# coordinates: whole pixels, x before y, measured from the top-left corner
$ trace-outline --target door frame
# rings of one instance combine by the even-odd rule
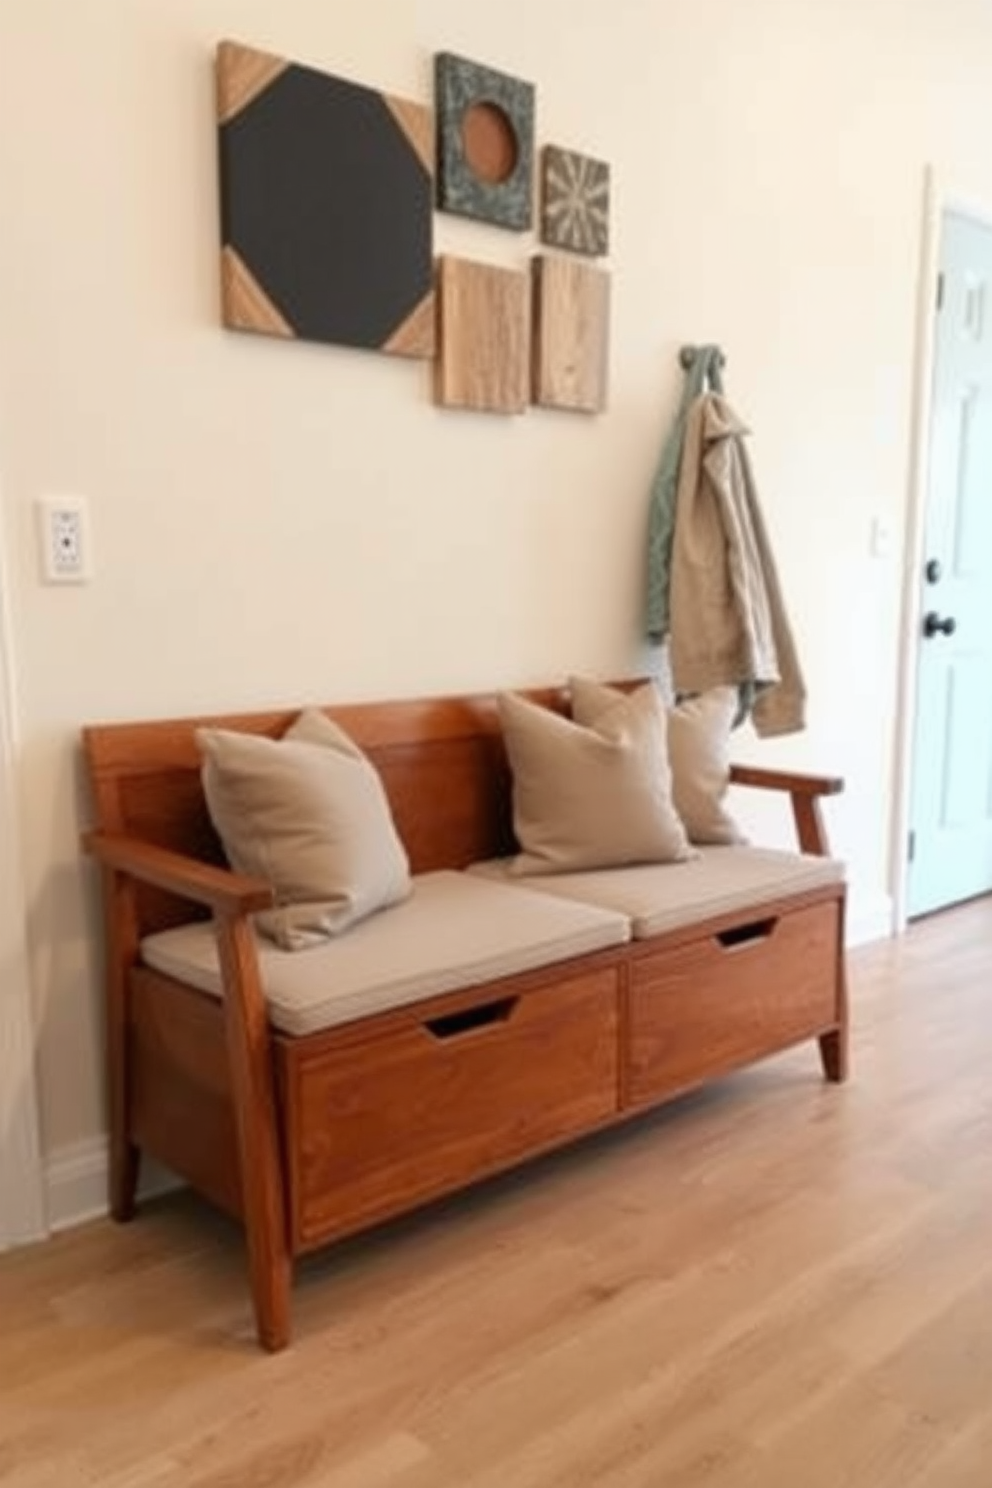
[[[7,826],[0,838],[0,961],[4,970],[0,989],[0,1102],[8,1092],[17,1092],[9,1108],[0,1107],[0,1250],[46,1237],[48,1233],[44,1179],[39,1132],[36,1069],[36,1043],[26,928],[26,907],[19,823],[20,803],[17,782],[17,716],[3,512],[0,503],[0,817]]]
[[[893,803],[890,850],[892,866],[893,933],[900,934],[906,929],[909,868],[907,848],[910,831],[917,693],[917,680],[923,600],[920,578],[923,561],[929,477],[932,392],[935,355],[935,301],[944,214],[954,211],[992,229],[992,202],[975,198],[947,173],[932,164],[927,167],[924,194],[921,250],[917,294],[916,331],[911,423],[910,464],[899,643]]]

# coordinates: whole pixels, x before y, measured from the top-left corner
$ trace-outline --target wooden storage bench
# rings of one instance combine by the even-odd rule
[[[289,1341],[291,1269],[294,1257],[611,1123],[790,1044],[816,1037],[828,1079],[845,1078],[847,1021],[843,953],[844,876],[828,861],[818,799],[841,788],[835,779],[739,769],[734,780],[790,792],[803,856],[721,847],[711,864],[612,871],[610,879],[491,887],[494,894],[513,895],[514,923],[546,913],[592,948],[488,977],[482,960],[468,985],[398,1001],[309,1033],[280,1028],[251,916],[271,902],[267,885],[227,870],[205,806],[195,730],[205,724],[278,737],[293,722],[295,711],[240,716],[100,725],[83,730],[97,823],[86,844],[101,866],[106,909],[112,1213],[121,1221],[134,1214],[140,1154],[153,1155],[245,1225],[258,1338],[270,1350]],[[512,854],[510,783],[494,696],[482,695],[328,708],[328,712],[375,762],[415,875],[471,880],[461,870]],[[217,966],[206,979],[180,977],[152,953],[178,927],[213,918],[209,932],[194,925],[179,937],[208,943]],[[749,854],[754,886],[723,900],[719,877],[735,853]],[[685,903],[671,907],[649,876],[675,872]],[[548,689],[527,696],[565,713],[567,693]],[[693,874],[710,883],[710,898],[693,908]],[[403,905],[373,917],[386,935]]]

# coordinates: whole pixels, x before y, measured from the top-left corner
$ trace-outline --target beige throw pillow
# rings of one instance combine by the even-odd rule
[[[623,710],[612,710],[597,726],[583,726],[511,693],[499,696],[499,710],[513,777],[514,828],[521,850],[511,868],[515,874],[548,874],[636,863],[677,861],[692,856],[683,827],[671,803],[665,752],[665,712],[660,697],[654,689],[642,689]]]
[[[730,733],[738,708],[737,690],[731,687],[718,687],[679,703],[668,711],[668,743],[675,804],[693,843],[712,845],[742,845],[748,840],[723,803],[730,783]]]
[[[362,918],[407,896],[410,888],[409,862],[393,823],[386,795],[377,771],[354,742],[322,713],[314,709],[303,712],[281,740],[207,727],[196,735],[203,755],[203,783],[210,814],[233,868],[268,881],[274,892],[278,906],[257,916],[258,928],[286,950],[299,950],[338,934]]]
[[[718,687],[667,709],[667,764],[671,769],[673,803],[692,843],[704,845],[735,845],[747,840],[723,804],[730,780],[729,738],[737,708],[737,693],[732,687]],[[573,715],[577,722],[594,725],[608,716],[612,708],[628,706],[637,693],[627,693],[581,677],[570,679]]]

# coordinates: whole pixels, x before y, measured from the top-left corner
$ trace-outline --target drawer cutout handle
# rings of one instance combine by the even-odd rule
[[[715,938],[724,949],[731,950],[762,942],[771,937],[778,922],[778,917],[771,917],[744,925],[732,927],[716,934]]]
[[[496,1001],[427,1020],[422,1025],[433,1038],[440,1041],[453,1039],[486,1027],[504,1024],[508,1022],[519,999],[514,995]]]

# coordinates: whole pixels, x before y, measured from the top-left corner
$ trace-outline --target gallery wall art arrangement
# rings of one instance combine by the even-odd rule
[[[434,56],[434,108],[232,41],[223,41],[216,58],[223,325],[231,329],[309,340],[434,361],[434,400],[442,407],[522,414],[530,405],[595,413],[607,406],[610,274],[588,261],[609,252],[609,165],[577,151],[547,144],[535,166],[536,88],[532,83],[446,51]],[[523,235],[535,232],[551,252],[531,252],[516,268],[449,255],[434,256],[434,210],[470,217],[492,229]]]

